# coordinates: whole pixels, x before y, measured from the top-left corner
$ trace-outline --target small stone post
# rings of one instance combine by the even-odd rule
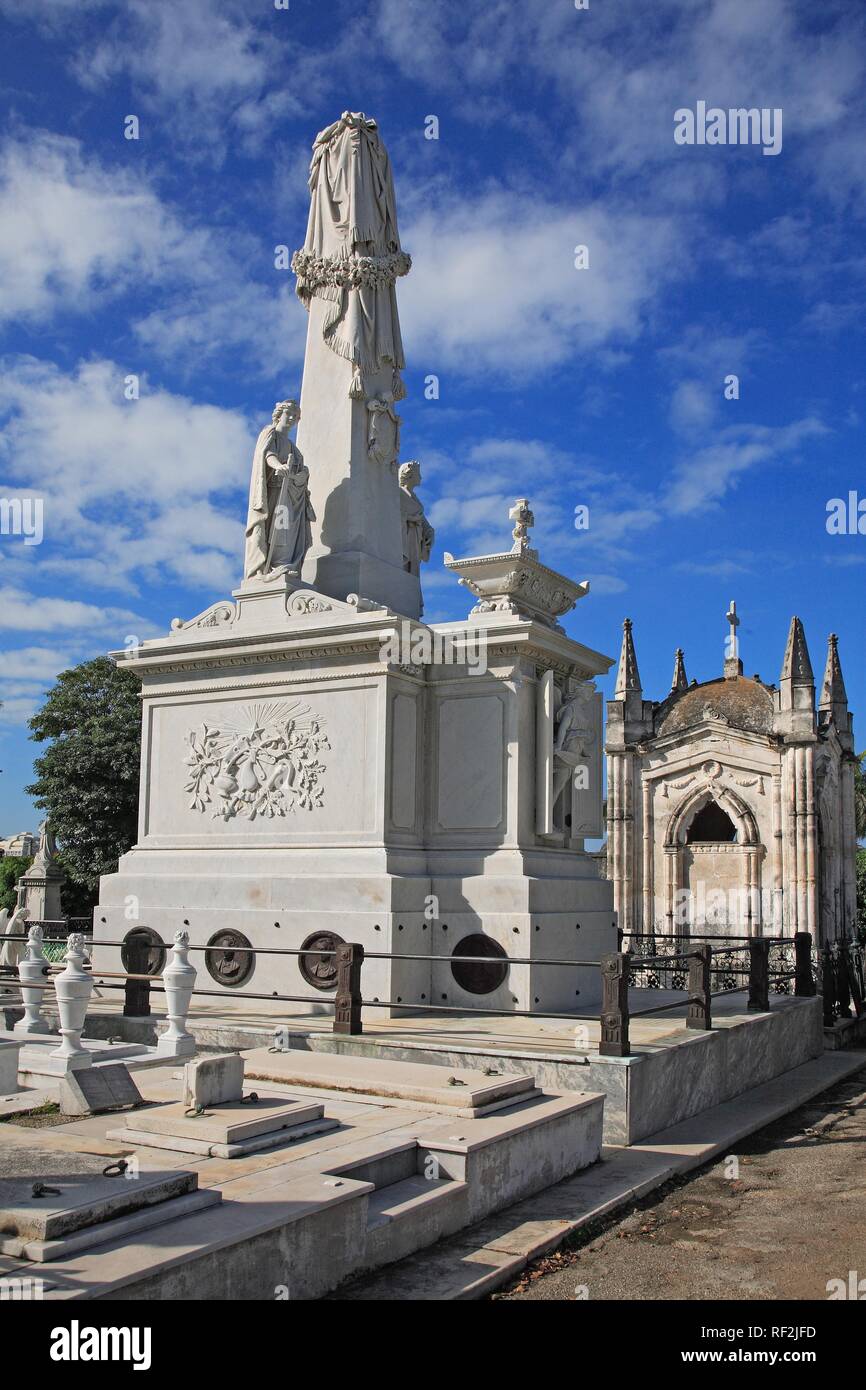
[[[334,1034],[357,1035],[362,1034],[362,997],[360,980],[364,954],[364,947],[357,943],[343,943],[336,948],[337,986],[333,1030]]]
[[[768,939],[751,937],[748,942],[749,962],[749,977],[748,981],[749,995],[747,1009],[751,1012],[768,1012],[770,1007],[769,998],[769,957],[770,943]]]
[[[195,1055],[195,1037],[187,1031],[186,1022],[196,978],[196,970],[188,960],[189,944],[189,934],[185,931],[177,931],[174,936],[174,944],[171,950],[171,957],[163,972],[163,982],[165,990],[169,1027],[157,1040],[157,1055],[177,1057]]]
[[[601,1030],[599,1056],[626,1057],[630,1055],[628,989],[630,954],[627,952],[603,956],[601,961],[602,1005],[600,1018]]]
[[[150,1015],[150,981],[145,979],[127,979],[125,982],[123,1016],[128,1017],[145,1017]],[[148,963],[151,949],[149,943],[140,936],[132,933],[126,943],[126,955],[129,975],[148,975]]]
[[[84,935],[71,932],[67,939],[66,962],[64,970],[56,977],[55,986],[60,1022],[61,1046],[48,1054],[69,1070],[76,1070],[92,1065],[92,1054],[80,1044],[81,1035],[94,985],[92,975],[83,969],[84,953]]]
[[[688,981],[689,995],[688,1011],[686,1023],[689,1028],[708,1030],[712,1029],[711,1012],[711,978],[710,971],[712,956],[712,947],[707,943],[700,943],[689,950],[689,977]]]
[[[49,971],[43,948],[43,929],[38,924],[29,928],[25,954],[18,967],[25,1016],[14,1025],[13,1032],[30,1035],[43,1035],[51,1033],[52,1029],[42,1012]],[[40,984],[41,988],[27,988],[30,981]]]

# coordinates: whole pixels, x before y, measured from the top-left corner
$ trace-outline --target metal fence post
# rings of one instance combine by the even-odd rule
[[[124,987],[124,999],[123,1016],[128,1017],[145,1017],[150,1015],[150,979],[133,979],[127,978]],[[126,954],[129,965],[128,975],[146,975],[149,961],[150,945],[147,941],[132,935],[126,944]]]
[[[693,948],[689,957],[689,999],[686,1025],[690,1028],[708,1030],[712,1029],[711,1014],[710,971],[712,956],[712,947],[707,943],[701,943]]]
[[[795,957],[795,995],[801,997],[813,997],[816,993],[816,986],[812,966],[812,937],[810,932],[797,932],[794,939]]]
[[[834,963],[829,942],[825,942],[821,954],[821,991],[823,999],[823,1026],[831,1029],[835,1022],[835,1002],[836,996]]]
[[[751,1012],[769,1012],[769,958],[770,940],[763,938],[752,938],[748,941],[749,965],[749,977],[748,982],[749,996],[747,1010]]]
[[[600,1019],[601,1031],[598,1055],[605,1056],[626,1057],[630,1055],[629,1028],[628,987],[630,956],[628,952],[603,956],[601,960],[602,1004]]]
[[[843,940],[836,945],[836,974],[837,996],[840,1018],[853,1018],[851,1006],[850,967],[847,942]]]
[[[364,958],[364,947],[357,943],[343,943],[336,948],[337,986],[333,1027],[333,1033],[347,1035],[360,1035],[362,1031],[362,1010],[361,969]]]

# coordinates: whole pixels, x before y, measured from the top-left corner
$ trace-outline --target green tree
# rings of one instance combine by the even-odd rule
[[[32,862],[32,858],[9,856],[0,859],[0,909],[6,909],[11,913],[16,903],[16,887],[18,880]]]
[[[96,901],[100,874],[115,872],[119,858],[136,841],[141,717],[138,680],[127,671],[118,670],[107,657],[100,657],[61,673],[40,710],[30,720],[31,738],[49,746],[34,762],[37,780],[26,789],[39,807],[45,810],[60,844],[59,857],[69,878],[69,891],[63,902],[67,910],[80,910]]]
[[[864,769],[864,759],[866,759],[866,752],[859,754],[855,772],[854,792],[855,798],[855,813],[856,833],[858,840],[866,838],[866,769]]]
[[[856,859],[856,889],[857,911],[857,934],[860,941],[866,941],[866,849],[858,849]]]

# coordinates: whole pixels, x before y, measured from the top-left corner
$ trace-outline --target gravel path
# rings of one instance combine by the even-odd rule
[[[716,1299],[826,1299],[829,1279],[849,1279],[849,1271],[858,1271],[866,1295],[866,1071],[860,1073],[734,1147],[732,1156],[656,1192],[623,1215],[579,1236],[574,1244],[536,1262],[509,1288],[491,1296],[495,1299],[569,1300]]]

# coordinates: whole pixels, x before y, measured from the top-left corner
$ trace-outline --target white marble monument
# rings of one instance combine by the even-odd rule
[[[348,112],[316,140],[310,180],[312,199],[307,241],[293,262],[309,321],[301,400],[280,402],[257,441],[251,482],[243,581],[233,594],[116,660],[142,682],[143,732],[139,842],[102,881],[95,936],[121,940],[136,926],[169,943],[181,927],[195,944],[213,944],[198,975],[203,988],[302,995],[312,1002],[286,1010],[328,1013],[336,982],[331,949],[342,940],[423,959],[364,962],[363,994],[389,1012],[425,1005],[583,1010],[599,1001],[599,971],[501,963],[501,956],[595,960],[617,947],[611,890],[583,842],[602,833],[600,697],[591,682],[613,663],[565,635],[559,621],[588,590],[542,565],[528,538],[532,517],[526,498],[515,503],[513,546],[495,555],[445,561],[476,601],[466,620],[429,626],[421,624],[421,570],[434,540],[417,490],[421,471],[415,460],[400,467],[397,402],[404,393],[395,282],[411,265],[399,244],[391,169],[375,122]],[[305,957],[262,955],[248,947],[305,947]],[[451,965],[452,955],[498,956],[489,966]],[[117,968],[117,951],[97,950],[96,969]],[[128,920],[129,901],[138,903],[138,922]]]
[[[62,919],[61,890],[66,877],[58,859],[56,840],[52,829],[47,819],[40,824],[38,849],[33,862],[18,881],[18,904],[26,908],[29,921],[56,921]]]

